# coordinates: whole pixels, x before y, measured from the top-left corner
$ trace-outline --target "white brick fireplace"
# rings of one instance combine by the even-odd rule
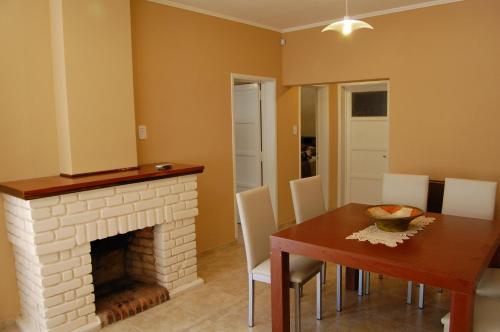
[[[195,219],[198,213],[197,175],[187,175],[157,180],[153,180],[30,200],[25,200],[5,194],[4,198],[8,235],[14,249],[21,306],[21,316],[17,322],[24,331],[88,331],[100,328],[100,322],[95,312],[95,302],[91,260],[91,241],[154,226],[154,251],[157,283],[168,289],[171,296],[203,282],[197,275]]]

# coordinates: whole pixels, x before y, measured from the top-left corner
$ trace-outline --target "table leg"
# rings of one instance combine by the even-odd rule
[[[289,253],[281,251],[278,245],[275,245],[271,239],[271,285],[272,307],[272,332],[283,332],[290,331],[290,312],[289,289]]]
[[[346,290],[357,290],[358,288],[358,276],[359,270],[348,267],[346,267],[345,279],[346,279],[345,283],[346,287],[345,285]]]
[[[473,325],[474,297],[474,293],[467,294],[463,293],[456,292],[452,292],[451,304],[450,325],[450,332],[471,332]]]
[[[499,245],[495,254],[490,263],[489,267],[494,268],[500,268],[500,245]]]

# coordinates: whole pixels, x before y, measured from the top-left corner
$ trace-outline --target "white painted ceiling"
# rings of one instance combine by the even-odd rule
[[[183,8],[247,23],[280,31],[285,31],[298,29],[343,17],[345,13],[345,0],[172,0],[149,0],[156,2]],[[349,0],[349,15],[359,17],[376,16],[393,12],[402,11],[459,1],[462,0]]]

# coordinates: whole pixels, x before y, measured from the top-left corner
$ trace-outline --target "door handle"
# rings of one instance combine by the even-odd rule
[[[387,155],[382,155],[382,158],[387,158]]]

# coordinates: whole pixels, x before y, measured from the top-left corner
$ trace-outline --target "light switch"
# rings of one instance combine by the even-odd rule
[[[139,125],[138,128],[138,136],[140,140],[144,140],[147,139],[147,129],[145,125]]]
[[[292,130],[294,136],[295,134],[295,137],[298,133],[298,129],[297,125],[293,125]]]

